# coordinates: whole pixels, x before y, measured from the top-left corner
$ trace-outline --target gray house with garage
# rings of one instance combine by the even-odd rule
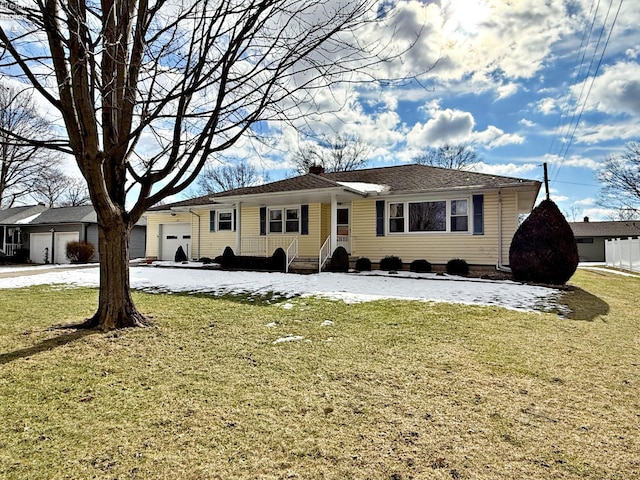
[[[609,239],[620,238],[638,238],[640,235],[640,221],[590,221],[588,216],[581,222],[569,222],[577,244],[580,261],[587,262],[605,262],[605,241]]]
[[[60,264],[70,262],[66,257],[66,243],[73,241],[85,241],[94,245],[96,252],[92,261],[99,261],[98,240],[98,227],[96,213],[92,206],[82,206],[51,208],[46,208],[43,204],[34,206],[17,207],[0,211],[0,235],[2,239],[0,243],[0,253],[6,257],[21,257],[37,264],[54,263]],[[143,258],[145,254],[146,232],[146,224],[144,218],[132,231],[130,242],[130,258]]]

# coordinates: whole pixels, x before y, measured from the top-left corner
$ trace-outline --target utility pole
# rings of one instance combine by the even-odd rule
[[[550,199],[549,190],[548,172],[547,167],[547,163],[545,162],[543,163],[544,175],[544,182],[545,186],[546,198],[548,200]]]

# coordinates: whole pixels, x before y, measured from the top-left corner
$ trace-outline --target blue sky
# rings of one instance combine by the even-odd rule
[[[418,82],[335,88],[325,100],[330,107],[343,106],[340,112],[307,118],[306,124],[319,134],[342,133],[356,135],[368,144],[371,151],[369,166],[383,166],[409,162],[426,147],[461,142],[473,144],[481,159],[476,171],[543,180],[543,162],[548,162],[551,184],[551,197],[572,220],[588,215],[592,219],[607,219],[611,212],[597,204],[600,188],[595,174],[606,156],[622,151],[626,142],[640,138],[640,11],[636,1],[624,0],[444,0],[440,2],[397,1],[394,28],[401,32],[415,31],[417,25],[423,26],[420,40],[402,62],[385,68],[419,68],[435,67]],[[246,158],[260,171],[268,172],[270,181],[292,174],[291,152],[308,140],[298,134],[294,128],[277,126],[277,141],[255,154],[247,141],[229,152],[231,157]]]
[[[640,9],[636,0],[379,0],[379,4],[390,11],[386,24],[369,25],[357,30],[363,44],[380,40],[393,46],[416,40],[414,47],[399,59],[356,73],[364,78],[396,78],[422,71],[419,81],[335,84],[331,89],[316,91],[312,102],[319,107],[319,112],[288,124],[260,124],[270,137],[267,145],[245,138],[226,153],[225,161],[246,160],[273,181],[294,174],[293,153],[310,140],[298,132],[311,129],[316,135],[354,134],[370,147],[370,167],[409,163],[426,148],[451,143],[468,143],[474,146],[481,160],[473,169],[480,172],[543,180],[543,162],[549,165],[551,196],[570,219],[606,219],[613,213],[597,204],[601,187],[595,176],[607,155],[622,152],[627,142],[640,139]],[[194,194],[192,189],[166,201],[182,199]],[[72,160],[67,162],[67,172],[79,174]],[[331,5],[345,0],[326,0]],[[144,138],[137,146],[144,150]]]

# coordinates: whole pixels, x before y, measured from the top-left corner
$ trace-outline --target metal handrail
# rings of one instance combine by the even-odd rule
[[[321,248],[319,252],[319,273],[321,273],[323,267],[330,257],[331,256],[330,245],[330,236],[328,236]]]
[[[286,265],[285,272],[288,273],[289,267],[294,260],[298,255],[298,237],[294,237],[293,241],[291,243],[286,250]]]

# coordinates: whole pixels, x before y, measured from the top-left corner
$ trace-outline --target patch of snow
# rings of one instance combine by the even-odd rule
[[[276,322],[271,322],[265,325],[265,326],[269,328],[275,328],[277,326]]]
[[[32,221],[34,220],[41,215],[42,212],[40,212],[36,214],[29,217],[24,218],[16,221],[16,224],[28,224]]]
[[[334,322],[330,320],[326,320],[321,323],[321,326],[330,326],[334,324]]]
[[[294,308],[294,305],[291,303],[288,302],[281,305],[281,307],[285,309],[290,309]]]
[[[389,275],[385,272],[349,273],[332,273],[326,272],[310,275],[302,275],[268,272],[225,271],[187,268],[150,268],[146,266],[133,266],[130,270],[130,282],[133,289],[157,293],[201,293],[215,295],[237,295],[260,296],[272,294],[281,301],[298,296],[307,297],[320,297],[352,303],[389,299],[412,300],[498,306],[520,310],[540,310],[540,306],[555,307],[555,298],[560,292],[553,288],[520,284],[515,282],[400,272],[396,275]],[[19,288],[33,285],[54,284],[95,287],[99,286],[99,268],[66,269],[34,275],[0,279],[0,288]]]
[[[378,193],[385,193],[389,191],[390,187],[387,185],[369,183],[361,182],[335,182],[341,185],[349,188],[363,194]]]
[[[291,336],[283,337],[279,338],[274,341],[273,344],[277,344],[287,342],[299,341],[304,340],[304,336],[297,336],[289,335]]]

